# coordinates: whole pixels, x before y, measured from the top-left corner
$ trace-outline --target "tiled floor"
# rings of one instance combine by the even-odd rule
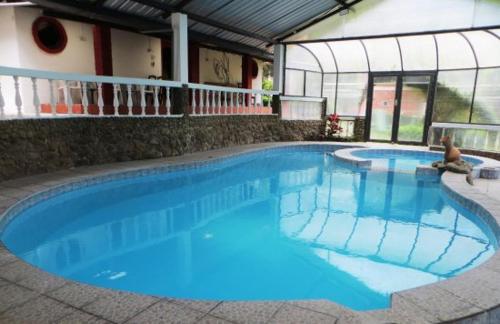
[[[7,323],[424,323],[446,321],[473,316],[482,323],[495,323],[500,314],[497,307],[500,303],[500,257],[498,253],[484,264],[460,276],[435,284],[393,294],[391,309],[363,312],[356,312],[324,300],[283,302],[232,302],[220,301],[206,302],[153,297],[93,287],[73,282],[57,277],[35,268],[17,259],[0,244],[0,323]],[[294,143],[270,143],[236,147],[157,160],[140,161],[85,167],[8,181],[0,183],[0,214],[16,202],[36,192],[67,183],[114,172],[119,172],[215,158],[263,148],[298,144]],[[459,195],[471,197],[471,203],[478,204],[491,213],[492,220],[498,226],[500,219],[500,181],[477,179],[474,187],[469,186],[462,175],[446,173],[443,177],[443,185],[448,186]],[[389,145],[369,144],[369,146],[386,147]]]

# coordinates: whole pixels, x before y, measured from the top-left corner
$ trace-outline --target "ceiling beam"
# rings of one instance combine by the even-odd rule
[[[183,0],[181,1],[180,1],[178,5],[175,6],[176,11],[177,10],[181,10],[191,2],[194,0]]]
[[[175,12],[179,12],[188,15],[189,19],[191,19],[210,26],[225,30],[230,32],[260,40],[269,43],[274,43],[274,40],[271,38],[263,36],[259,34],[250,32],[244,29],[229,25],[223,23],[219,21],[210,19],[206,17],[191,13],[184,10],[180,10],[165,3],[157,0],[133,0],[134,2],[142,4],[154,8],[161,10],[168,14]]]

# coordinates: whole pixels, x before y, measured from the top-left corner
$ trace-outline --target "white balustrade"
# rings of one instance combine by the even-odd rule
[[[140,105],[141,111],[140,116],[150,115],[154,116],[177,117],[181,115],[172,115],[171,89],[183,87],[180,82],[148,79],[87,75],[15,68],[0,66],[0,76],[7,76],[13,78],[13,87],[4,83],[0,89],[0,118],[52,118],[62,116],[78,117],[83,116],[99,117],[112,116],[132,117],[140,114],[134,115],[134,105]],[[264,109],[263,97],[269,98],[279,93],[274,91],[248,89],[189,83],[191,115],[252,114],[260,114],[271,113],[271,109]],[[26,87],[22,79],[27,79],[32,82],[30,87]],[[127,113],[120,114],[120,107],[127,108]],[[270,107],[269,100],[266,107]],[[163,114],[163,107],[167,109]]]

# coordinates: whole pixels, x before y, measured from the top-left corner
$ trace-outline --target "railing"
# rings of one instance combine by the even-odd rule
[[[321,120],[324,116],[324,104],[325,98],[302,97],[286,96],[280,96],[282,113],[282,119],[289,120]]]
[[[102,116],[106,115],[119,116],[157,116],[176,117],[172,113],[172,102],[171,89],[183,87],[180,82],[147,79],[86,75],[5,67],[0,66],[0,118],[48,117],[65,116]]]
[[[272,114],[271,100],[278,92],[273,91],[233,88],[191,83],[187,84],[189,93],[180,89],[184,86],[180,82],[150,79],[130,78],[62,73],[0,66],[0,119],[72,117],[87,116],[148,116],[179,117],[188,112],[191,116],[233,114]],[[174,100],[176,96],[189,96],[180,100]],[[185,107],[176,107],[187,104]]]
[[[247,89],[228,87],[217,86],[202,84],[189,83],[190,93],[190,115],[193,116],[231,114],[272,114],[272,110],[271,103],[273,95],[278,95],[280,92],[274,91]]]
[[[429,130],[428,145],[433,147],[442,146],[440,139],[444,136],[450,136],[450,138],[455,145],[461,148],[481,151],[500,152],[500,125],[486,125],[466,124],[444,123],[433,123]]]

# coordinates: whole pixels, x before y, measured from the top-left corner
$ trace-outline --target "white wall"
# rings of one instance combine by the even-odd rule
[[[46,53],[38,47],[33,38],[31,30],[32,24],[37,17],[41,15],[40,10],[29,8],[17,8],[15,10],[17,35],[19,48],[20,65],[24,68],[47,70],[62,72],[73,72],[85,74],[95,74],[95,66],[92,25],[65,20],[57,20],[62,24],[66,31],[68,40],[66,47],[61,53],[53,54]]]
[[[113,69],[113,74],[116,76],[131,77],[146,78],[150,75],[161,76],[162,72],[161,59],[161,39],[150,37],[116,29],[112,29],[111,34]]]
[[[15,25],[15,13],[13,8],[0,8],[0,65],[15,67],[20,67],[17,39],[17,35]],[[12,77],[0,77],[0,85],[5,104],[5,114],[11,114],[15,112],[14,97],[10,90],[14,88],[14,83]]]

